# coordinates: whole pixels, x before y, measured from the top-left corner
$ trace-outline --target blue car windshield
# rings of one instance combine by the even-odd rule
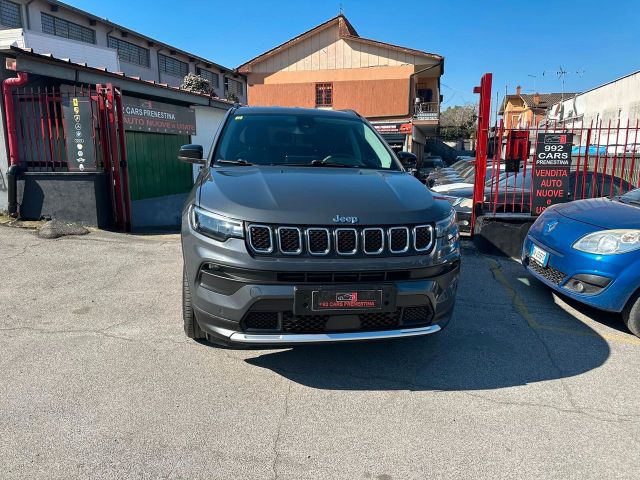
[[[637,188],[619,197],[621,201],[625,202],[626,203],[631,203],[636,205],[640,205],[640,188]]]

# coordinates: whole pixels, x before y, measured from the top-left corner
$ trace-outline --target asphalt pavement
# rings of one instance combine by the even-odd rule
[[[180,290],[182,266],[179,239],[176,235],[135,236],[101,232],[52,240],[39,239],[30,231],[0,226],[0,478],[104,478],[303,479],[546,478],[553,479],[638,478],[640,458],[640,340],[626,332],[618,317],[566,302],[532,279],[512,260],[481,255],[466,245],[458,301],[452,325],[440,334],[419,339],[270,350],[233,350],[217,348],[185,338],[182,328]]]

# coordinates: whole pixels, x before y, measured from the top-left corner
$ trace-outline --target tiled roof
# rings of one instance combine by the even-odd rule
[[[574,97],[577,93],[568,92],[566,93],[549,93],[527,94],[510,94],[505,96],[502,103],[498,114],[503,114],[507,102],[511,99],[520,99],[524,102],[525,106],[534,109],[547,109],[556,103],[561,101],[563,99],[568,99]],[[539,96],[539,100],[537,104],[533,101],[535,96]]]
[[[534,100],[535,94],[521,94],[520,96],[528,107],[533,108],[547,108],[556,103],[564,99],[568,99],[573,97],[578,93],[541,93],[536,95],[540,97],[537,105]]]

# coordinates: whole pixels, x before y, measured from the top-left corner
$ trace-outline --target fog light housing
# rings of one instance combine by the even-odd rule
[[[594,295],[599,293],[611,283],[612,279],[610,278],[597,275],[585,274],[577,274],[567,281],[564,287],[566,289],[576,293],[590,295]]]

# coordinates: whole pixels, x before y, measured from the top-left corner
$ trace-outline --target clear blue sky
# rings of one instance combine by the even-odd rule
[[[417,0],[410,2],[383,0],[239,0],[232,2],[193,0],[170,1],[162,0],[66,0],[69,4],[228,67],[236,67],[251,58],[335,16],[341,3],[345,14],[361,36],[443,55],[445,59],[445,74],[442,80],[445,106],[477,101],[471,90],[485,71],[494,73],[494,91],[503,96],[506,84],[511,92],[520,83],[524,92],[532,92],[534,87],[541,92],[560,92],[561,85],[556,73],[561,65],[568,73],[565,78],[565,92],[584,90],[640,69],[640,0],[533,0],[529,1]]]

